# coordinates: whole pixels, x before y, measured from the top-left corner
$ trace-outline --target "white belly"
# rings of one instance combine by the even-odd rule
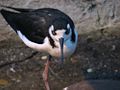
[[[76,43],[68,43],[66,44],[65,44],[63,49],[64,57],[68,57],[72,55],[74,52],[76,48]],[[49,54],[55,57],[60,57],[61,55],[61,51],[60,47],[55,47],[57,48],[51,48],[48,52]]]

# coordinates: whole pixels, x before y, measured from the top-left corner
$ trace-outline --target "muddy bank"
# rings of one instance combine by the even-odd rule
[[[49,77],[49,81],[51,85],[52,90],[61,90],[65,87],[74,83],[76,83],[82,80],[97,80],[101,79],[103,80],[105,79],[120,80],[120,36],[117,34],[106,34],[94,32],[95,33],[90,34],[82,35],[79,36],[79,40],[77,49],[75,53],[72,57],[66,59],[65,63],[63,66],[63,68],[59,68],[59,65],[56,63],[57,59],[53,59],[53,63],[52,63],[51,67],[55,74],[54,76],[52,72],[51,71]],[[42,78],[42,74],[44,67],[44,63],[46,62],[46,58],[47,54],[45,53],[37,53],[33,50],[24,45],[19,38],[13,38],[14,35],[9,38],[1,41],[0,44],[0,90],[35,90],[41,89],[39,90],[44,90],[44,84]]]

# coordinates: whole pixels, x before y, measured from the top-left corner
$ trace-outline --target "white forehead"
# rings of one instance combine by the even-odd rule
[[[64,33],[66,31],[63,29],[61,30],[57,30],[56,32],[57,34]]]
[[[54,25],[52,25],[49,27],[49,31],[53,31],[54,29]],[[67,26],[67,29],[70,29],[70,24],[67,24],[66,28]]]
[[[70,24],[67,24],[67,29],[70,29]]]
[[[54,30],[54,26],[52,24],[49,28],[49,31],[53,31]]]

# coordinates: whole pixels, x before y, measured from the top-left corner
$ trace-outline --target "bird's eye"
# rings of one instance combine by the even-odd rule
[[[55,35],[56,35],[56,33],[53,29],[52,34]]]
[[[65,33],[65,34],[69,34],[70,30],[71,29],[67,29]]]
[[[71,24],[67,24],[67,28],[65,34],[69,34],[70,32],[70,28],[71,30],[70,25]]]

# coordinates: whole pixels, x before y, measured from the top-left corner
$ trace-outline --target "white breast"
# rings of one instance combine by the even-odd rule
[[[76,38],[75,42],[72,42],[69,38],[66,42],[65,40],[63,51],[64,55],[64,57],[68,57],[73,54],[76,48],[78,40],[78,34],[79,33],[75,32],[76,36]],[[60,45],[59,42],[55,44],[57,44],[57,47],[53,48],[50,46],[49,47],[49,51],[48,51],[52,56],[56,57],[60,57],[61,55]]]

